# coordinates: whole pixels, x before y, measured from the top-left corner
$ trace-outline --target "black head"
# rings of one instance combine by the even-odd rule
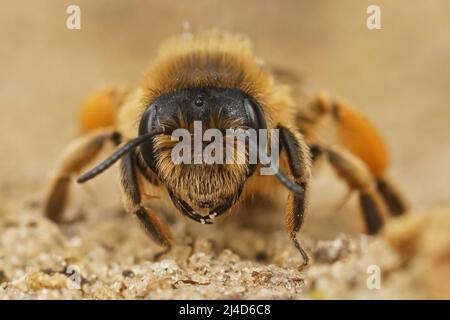
[[[258,131],[260,129],[267,129],[266,121],[261,107],[249,96],[240,90],[232,88],[193,88],[174,93],[166,94],[161,96],[148,106],[141,118],[139,129],[139,136],[145,135],[159,127],[164,126],[166,134],[171,134],[173,130],[177,128],[179,124],[177,121],[181,116],[188,124],[196,121],[200,121],[207,126],[212,120],[218,116],[222,119],[241,119],[243,127],[252,128]],[[149,141],[141,146],[141,152],[145,160],[152,170],[156,173],[157,171],[155,163],[152,141]]]

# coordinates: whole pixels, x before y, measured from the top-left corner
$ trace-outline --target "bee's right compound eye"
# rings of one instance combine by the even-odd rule
[[[139,129],[139,136],[145,135],[154,130],[158,127],[159,123],[157,116],[157,105],[150,105],[144,113],[141,118]],[[153,152],[153,139],[149,139],[149,140],[142,144],[139,148],[143,158],[152,171],[156,173],[156,161]]]
[[[141,118],[139,129],[139,135],[141,135],[146,134],[155,129],[158,124],[157,117],[156,118],[157,112],[157,108],[154,104],[148,107],[148,108],[144,113]]]

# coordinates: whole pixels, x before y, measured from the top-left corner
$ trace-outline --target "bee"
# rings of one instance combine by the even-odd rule
[[[288,193],[285,214],[285,225],[290,238],[304,260],[304,264],[308,263],[308,255],[297,239],[297,235],[304,222],[312,166],[321,158],[325,158],[348,186],[359,194],[359,203],[368,234],[375,234],[380,230],[387,215],[399,215],[407,210],[406,201],[385,175],[389,160],[386,148],[379,134],[372,124],[353,107],[320,94],[303,106],[293,100],[289,86],[278,81],[268,68],[253,54],[250,41],[242,35],[220,31],[186,34],[168,39],[163,43],[138,88],[130,90],[110,88],[94,93],[82,107],[80,121],[81,135],[67,146],[50,182],[44,202],[45,215],[54,221],[60,221],[67,202],[70,186],[74,177],[87,167],[106,146],[116,145],[116,150],[101,163],[78,177],[78,182],[83,183],[99,175],[120,160],[121,193],[126,211],[137,217],[151,239],[168,250],[174,245],[174,239],[168,227],[159,214],[145,201],[150,197],[158,196],[161,201],[170,202],[186,217],[203,224],[212,224],[217,217],[256,197],[273,197],[278,189],[286,189]],[[172,154],[175,144],[171,134],[180,127],[192,132],[194,121],[200,121],[208,129],[217,129],[222,132],[229,128],[278,129],[280,165],[273,175],[262,174],[260,169],[268,165],[261,162],[233,164],[192,164],[174,163]],[[325,119],[331,119],[339,144],[333,143],[323,138],[330,129],[323,125]],[[256,151],[267,154],[267,145],[257,142]],[[249,156],[248,148],[236,157]]]

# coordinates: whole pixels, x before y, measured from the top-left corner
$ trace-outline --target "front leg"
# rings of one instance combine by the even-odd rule
[[[121,164],[121,181],[124,205],[125,205],[126,211],[136,215],[147,233],[153,241],[169,250],[173,244],[173,237],[168,227],[158,216],[154,211],[144,206],[142,200],[138,174],[136,170],[136,161],[133,153],[130,152],[123,157]]]
[[[297,234],[303,224],[306,206],[306,197],[308,182],[310,175],[310,159],[308,149],[300,134],[283,127],[279,127],[280,133],[281,147],[286,153],[290,171],[295,181],[303,190],[303,194],[300,195],[296,193],[290,192],[288,198],[288,202],[286,210],[286,227],[289,233],[289,235],[295,246],[301,254],[304,261],[303,266],[307,265],[309,262],[309,258],[307,253],[302,247],[297,239]]]

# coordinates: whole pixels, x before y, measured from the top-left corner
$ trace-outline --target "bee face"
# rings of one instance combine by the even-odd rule
[[[141,119],[139,130],[139,135],[144,135],[162,125],[165,130],[165,134],[156,136],[151,140],[141,145],[139,149],[147,165],[155,172],[166,187],[175,205],[183,212],[187,210],[220,214],[224,212],[237,201],[247,179],[255,171],[255,165],[236,160],[247,158],[248,150],[244,145],[241,149],[236,144],[240,142],[227,138],[227,129],[244,129],[251,128],[257,130],[266,128],[264,117],[260,107],[249,96],[238,89],[214,88],[192,88],[161,96],[148,106]],[[193,161],[198,154],[194,145],[198,133],[195,129],[196,123],[201,125],[201,136],[209,129],[219,130],[223,136],[222,147],[224,156],[228,148],[233,148],[233,158],[231,163],[224,157],[222,163],[200,163]],[[172,150],[179,141],[172,138],[171,133],[178,129],[186,129],[193,137],[191,144],[191,163],[174,163]],[[202,146],[206,147],[209,142],[202,141]]]

